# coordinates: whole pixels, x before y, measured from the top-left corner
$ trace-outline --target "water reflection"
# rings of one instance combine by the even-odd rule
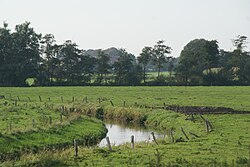
[[[105,123],[106,127],[108,130],[107,136],[109,137],[111,144],[117,146],[131,141],[131,136],[134,135],[134,138],[135,142],[143,141],[148,142],[152,141],[152,137],[151,132],[153,131],[142,127],[131,126],[118,124],[109,123]],[[107,145],[106,139],[104,138],[99,144],[100,147],[103,147]],[[162,137],[164,136],[156,132],[154,132],[156,138]]]

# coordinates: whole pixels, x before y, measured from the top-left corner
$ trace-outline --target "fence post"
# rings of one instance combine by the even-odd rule
[[[158,144],[155,137],[154,132],[151,132],[151,133],[153,137],[154,142],[158,145]]]
[[[209,127],[208,120],[205,120],[205,125],[207,133],[209,132]]]
[[[39,94],[39,99],[41,103],[42,101],[42,99],[40,95]]]
[[[63,96],[61,96],[61,101],[63,104],[64,99],[63,101]]]
[[[78,142],[75,138],[74,140],[74,145],[75,157],[78,157]]]
[[[35,125],[35,121],[36,120],[32,119],[32,126],[34,129]]]
[[[195,122],[195,119],[193,113],[191,115],[191,121],[194,122]]]
[[[134,136],[132,134],[131,139],[131,148],[134,149]]]
[[[211,131],[213,128],[211,122],[207,119],[208,125]]]
[[[205,121],[205,119],[200,113],[200,118]]]
[[[189,139],[187,135],[181,126],[181,130],[184,135],[185,136],[188,141]]]
[[[113,102],[110,100],[111,105],[114,106]]]
[[[199,136],[191,132],[188,133],[193,136],[198,138]]]
[[[170,131],[171,142],[174,143],[173,128],[171,128]]]
[[[106,137],[107,144],[110,152],[111,151],[112,151],[111,143],[110,142],[109,137]]]
[[[165,127],[164,129],[164,139],[166,137],[167,133],[167,131]]]

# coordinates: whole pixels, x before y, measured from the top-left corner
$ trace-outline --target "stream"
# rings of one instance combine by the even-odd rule
[[[148,142],[152,142],[153,138],[151,134],[151,132],[154,132],[156,138],[162,138],[165,136],[162,134],[158,133],[153,130],[147,129],[144,127],[139,127],[127,125],[125,125],[114,123],[105,123],[105,125],[108,130],[107,136],[109,137],[110,141],[112,146],[115,146],[123,144],[129,142],[131,142],[131,136],[134,135],[134,138],[135,142],[139,142],[143,141]],[[107,146],[106,138],[105,138],[101,140],[101,141],[98,145],[99,147],[103,147]]]

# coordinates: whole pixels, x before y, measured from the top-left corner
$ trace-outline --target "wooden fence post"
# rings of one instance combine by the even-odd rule
[[[173,128],[171,128],[170,131],[171,142],[174,143]]]
[[[132,134],[131,139],[131,148],[134,149],[134,136]]]
[[[64,99],[63,101],[63,96],[61,96],[61,101],[63,104]]]
[[[124,108],[126,105],[126,101],[124,101],[123,104]]]
[[[166,137],[167,133],[167,131],[165,127],[164,129],[164,139]]]
[[[184,135],[185,136],[188,141],[189,139],[187,135],[181,126],[181,130]]]
[[[151,133],[153,137],[154,142],[158,145],[158,144],[155,137],[154,132],[151,132]]]
[[[209,128],[208,121],[207,120],[203,121],[205,122],[205,126],[207,133],[209,132]]]
[[[114,106],[113,102],[110,100],[111,105]]]
[[[193,136],[198,138],[199,136],[191,132],[188,133]]]
[[[75,138],[74,140],[74,145],[75,157],[78,157],[78,142]]]
[[[191,115],[191,121],[194,122],[195,122],[195,119],[193,113]]]
[[[110,152],[111,151],[112,151],[111,143],[110,142],[109,137],[106,137],[107,144]]]
[[[72,100],[73,104],[75,100],[74,96],[73,95]]]
[[[201,119],[205,121],[205,118],[200,114]]]
[[[211,122],[207,119],[208,125],[211,131],[213,128]]]
[[[35,121],[36,120],[32,119],[32,126],[34,129],[35,125]]]
[[[41,103],[42,101],[42,99],[40,95],[39,94],[39,99]]]

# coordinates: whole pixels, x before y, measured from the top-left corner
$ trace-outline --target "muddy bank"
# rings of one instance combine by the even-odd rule
[[[220,107],[216,107],[198,106],[184,106],[170,105],[166,106],[168,105],[164,106],[145,106],[146,108],[157,109],[164,109],[169,110],[180,113],[187,114],[250,114],[250,111],[245,111],[235,110],[231,108]]]

